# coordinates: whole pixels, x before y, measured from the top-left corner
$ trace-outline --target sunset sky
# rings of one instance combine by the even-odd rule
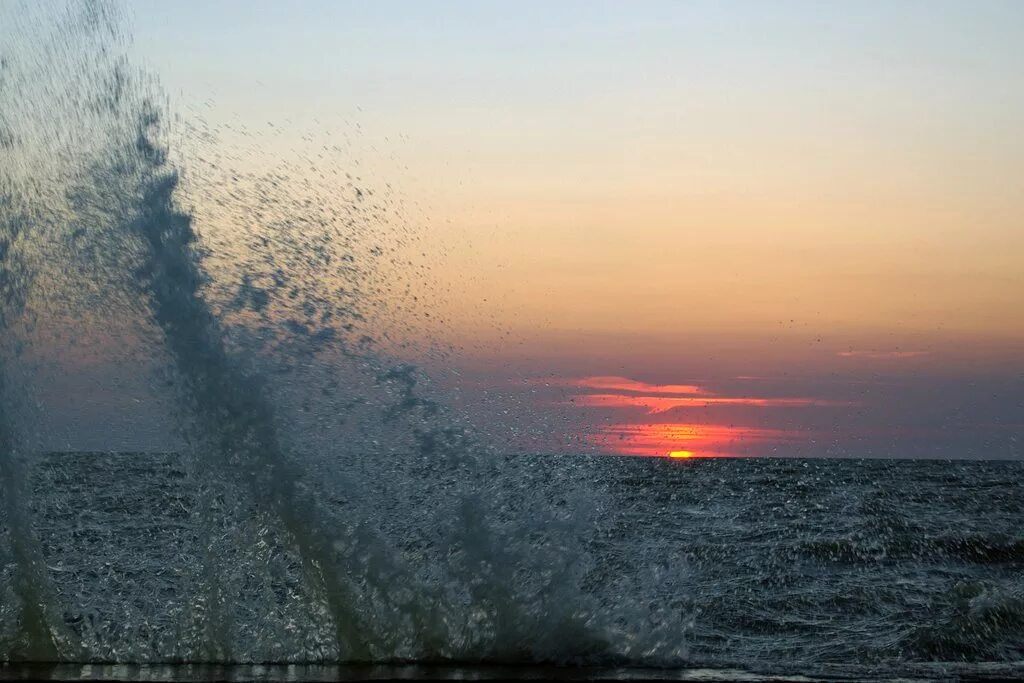
[[[579,424],[578,443],[607,452],[630,454],[1024,457],[1024,3],[1014,1],[790,2],[173,2],[132,2],[137,57],[158,75],[179,111],[261,130],[274,123],[267,150],[291,148],[308,132],[344,137],[361,171],[379,184],[390,183],[426,224],[436,262],[438,336],[457,347],[461,401],[490,423],[528,421],[546,413],[554,424]]]

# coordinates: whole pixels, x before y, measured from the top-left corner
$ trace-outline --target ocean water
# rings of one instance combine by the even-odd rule
[[[517,487],[545,489],[573,517],[573,501],[557,499],[557,491],[598,487],[608,496],[580,533],[591,562],[572,582],[572,593],[551,599],[575,601],[587,595],[598,610],[628,603],[640,618],[673,624],[674,658],[651,659],[642,650],[625,656],[613,646],[550,653],[506,652],[481,660],[535,665],[569,662],[624,676],[630,667],[654,666],[663,672],[701,670],[817,675],[1024,675],[1024,464],[1015,462],[741,459],[677,460],[617,457],[521,455],[502,459]],[[330,642],[335,632],[302,579],[300,563],[259,524],[259,501],[246,504],[256,547],[239,543],[239,529],[212,539],[204,525],[193,475],[179,454],[68,454],[40,457],[29,470],[31,530],[41,544],[40,564],[60,626],[74,645],[62,658],[156,662],[201,658],[210,636],[202,622],[203,558],[210,550],[238,565],[234,576],[221,578],[220,598],[233,606],[232,661],[336,664]],[[390,523],[387,531],[410,563],[421,557],[415,524]],[[546,604],[541,607],[559,613],[572,605]],[[3,621],[10,649],[12,621]]]
[[[327,132],[293,135],[310,143],[282,157],[261,132],[206,121],[162,92],[158,76],[133,64],[125,6],[108,0],[0,3],[0,663],[0,677],[214,679],[443,675],[448,677],[579,676],[735,679],[754,675],[1023,676],[1021,463],[827,460],[681,460],[523,454],[509,439],[543,443],[547,406],[516,405],[524,421],[514,428],[470,420],[427,368],[457,368],[457,352],[431,336],[439,293],[430,276],[434,233],[411,215],[389,179],[364,177]],[[53,452],[55,416],[64,416],[63,436],[99,446]],[[131,439],[163,446],[119,453]],[[562,424],[570,443],[584,425]]]

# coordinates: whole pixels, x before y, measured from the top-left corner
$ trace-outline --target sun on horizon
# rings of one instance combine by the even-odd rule
[[[695,457],[695,453],[691,451],[683,450],[676,450],[668,452],[668,457],[676,459],[684,459],[691,458]]]

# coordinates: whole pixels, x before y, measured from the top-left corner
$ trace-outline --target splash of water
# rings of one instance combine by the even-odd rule
[[[6,396],[8,410],[56,350],[80,348],[88,339],[120,361],[138,354],[161,368],[156,389],[176,402],[183,464],[169,464],[158,476],[181,478],[183,494],[154,491],[196,518],[186,534],[174,516],[161,523],[180,549],[159,610],[132,584],[132,603],[115,618],[81,596],[97,588],[81,582],[76,614],[59,605],[73,596],[49,587],[32,539],[45,534],[32,521],[31,485],[16,467],[17,441],[32,442],[32,420],[4,415],[0,423],[0,458],[18,605],[19,644],[1,644],[0,659],[86,658],[128,661],[175,659],[216,661],[309,660],[359,661],[407,659],[605,661],[676,653],[679,639],[638,626],[632,613],[590,588],[602,574],[583,538],[600,530],[600,502],[593,488],[567,486],[573,472],[556,481],[525,463],[516,468],[495,459],[469,425],[446,409],[424,373],[408,363],[388,361],[378,342],[414,337],[425,281],[408,254],[416,239],[395,199],[336,169],[324,155],[246,173],[219,159],[201,120],[187,128],[204,156],[173,158],[166,103],[153,79],[129,66],[123,18],[114,3],[70,3],[49,38],[37,44],[6,35],[0,116],[1,188],[8,199],[0,209],[0,288],[5,300],[2,373],[27,386]],[[53,7],[15,22],[23,35],[33,36],[52,23]],[[67,584],[65,565],[49,572]]]
[[[0,358],[0,504],[0,514],[6,534],[10,557],[2,563],[14,574],[3,583],[11,589],[3,601],[5,608],[0,608],[0,622],[19,624],[15,633],[0,633],[0,637],[12,642],[2,643],[4,650],[17,658],[45,661],[56,659],[57,650],[44,608],[47,591],[42,580],[41,562],[33,548],[21,493],[25,489],[22,469],[18,461],[18,454],[12,417],[9,413],[3,359],[5,352]],[[5,208],[0,225],[0,340],[7,339],[8,323],[20,313],[23,303],[27,274],[17,261],[15,253],[26,221],[23,216],[16,214],[9,179],[0,175],[0,206]],[[0,116],[0,150],[9,150],[14,144],[3,126],[4,120]],[[5,75],[2,70],[6,65],[0,58],[0,79]],[[4,83],[0,80],[0,94]],[[0,341],[3,348],[9,345]]]

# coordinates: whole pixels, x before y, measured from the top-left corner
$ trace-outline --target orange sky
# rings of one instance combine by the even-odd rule
[[[548,332],[683,339],[698,333],[725,338],[765,338],[795,330],[815,335],[859,335],[867,348],[889,347],[889,335],[917,335],[930,344],[956,337],[1003,342],[1024,339],[1024,134],[1024,90],[1008,86],[1024,77],[1024,16],[1015,2],[941,3],[939,7],[868,2],[845,8],[798,2],[775,8],[649,1],[632,8],[618,3],[455,7],[429,3],[397,12],[387,3],[353,9],[317,2],[286,12],[269,3],[253,4],[247,22],[216,43],[193,31],[168,31],[166,26],[192,26],[194,6],[142,5],[136,15],[137,48],[174,92],[184,92],[208,122],[250,126],[265,154],[281,155],[310,141],[341,145],[366,183],[396,187],[429,237],[424,250],[445,297],[432,302],[450,340],[495,343],[508,332],[543,352]],[[216,4],[204,24],[232,13]]]
[[[908,445],[878,434],[927,432],[951,450],[1013,429],[1024,351],[1024,97],[1024,5],[1010,2],[720,4],[648,1],[637,3],[404,4],[248,3],[241,24],[231,4],[137,3],[134,50],[159,76],[186,120],[203,120],[222,141],[179,153],[185,168],[197,153],[249,172],[291,158],[290,181],[321,201],[351,173],[364,188],[388,188],[401,210],[359,236],[368,253],[401,222],[409,239],[391,266],[417,303],[394,314],[385,350],[413,354],[402,344],[452,346],[456,353],[438,366],[443,377],[458,364],[461,382],[477,373],[496,391],[515,377],[532,393],[537,378],[555,380],[531,406],[592,420],[586,438],[606,449],[613,434],[630,434],[621,452],[667,450],[666,427],[697,451],[752,452],[824,439],[839,452],[896,452]],[[1000,436],[999,453],[1019,452],[1018,441]]]

